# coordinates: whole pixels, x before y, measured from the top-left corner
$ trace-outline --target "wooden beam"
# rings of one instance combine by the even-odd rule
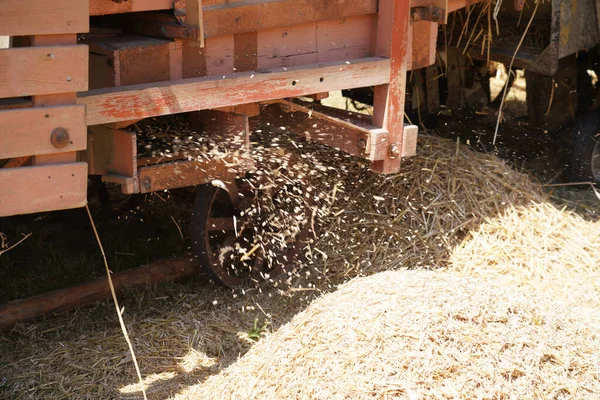
[[[87,174],[88,168],[86,163],[70,163],[67,164],[0,169],[0,217],[38,212],[48,211],[81,207],[86,204],[87,196]]]
[[[248,170],[245,159],[241,157],[232,156],[228,156],[223,159],[216,159],[200,161],[180,161],[143,167],[139,168],[139,179],[140,193],[148,193],[168,189],[172,189],[198,185],[208,183],[214,180],[230,181],[240,176]]]
[[[111,293],[107,278],[82,283],[76,286],[47,293],[26,299],[9,303],[0,308],[0,329],[10,328],[17,323],[40,317],[47,314],[65,312],[87,305],[110,298]],[[200,263],[191,255],[175,259],[168,259],[158,260],[144,266],[112,274],[111,278],[117,295],[128,289],[138,287],[146,287],[157,282],[170,282],[193,276],[200,271]]]
[[[93,16],[115,14],[128,13],[133,12],[152,11],[169,9],[173,9],[173,0],[131,0],[123,1],[101,0],[89,0],[89,15]]]
[[[88,135],[88,147],[86,151],[86,157],[89,167],[89,174],[94,175],[116,175],[132,178],[132,190],[136,193],[139,189],[137,183],[137,155],[136,134],[130,132],[103,125],[90,127]]]
[[[186,24],[193,26],[198,27],[198,41],[189,43],[194,47],[198,47],[203,48],[205,44],[204,26],[203,13],[203,9],[202,0],[186,0]]]
[[[88,72],[88,47],[83,45],[75,45],[71,46],[50,46],[15,48],[0,50],[0,98],[65,93],[87,90]]]
[[[67,152],[82,150],[86,148],[85,107],[80,105],[64,106],[22,109],[0,111],[0,159],[5,158]],[[58,132],[59,128],[65,132]]]
[[[383,128],[389,132],[390,145],[387,157],[383,160],[372,163],[371,168],[376,172],[388,174],[398,172],[400,168],[402,145],[406,79],[409,17],[409,2],[401,0],[379,0],[379,6],[376,54],[380,56],[386,56],[390,58],[390,73],[389,84],[377,86],[374,92],[374,99],[373,122],[375,126]]]
[[[292,97],[296,97],[323,92],[385,84],[390,81],[390,60],[382,58],[366,58],[347,62],[335,62],[312,66],[304,66],[280,68],[259,72],[242,72],[228,75],[186,79],[177,81],[93,91],[83,94],[78,99],[78,103],[87,105],[87,124],[92,125],[208,109]]]
[[[296,25],[319,21],[332,20],[353,16],[357,16],[377,13],[377,0],[330,1],[320,4],[314,0],[263,0],[261,1],[246,1],[224,2],[220,4],[204,5],[203,13],[205,37],[210,38],[224,35],[259,31],[268,29],[288,27]]]
[[[88,0],[46,0],[42,1],[36,0],[1,0],[0,5],[0,35],[18,36],[31,35],[41,35],[69,33],[85,33],[89,31],[89,9]]]

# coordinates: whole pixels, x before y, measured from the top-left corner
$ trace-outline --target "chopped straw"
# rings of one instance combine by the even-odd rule
[[[600,336],[595,327],[577,319],[548,296],[520,290],[500,279],[493,283],[446,273],[420,270],[384,272],[344,284],[335,292],[317,300],[277,332],[259,343],[237,362],[219,374],[175,397],[179,399],[289,399],[452,398],[588,398],[599,392]]]

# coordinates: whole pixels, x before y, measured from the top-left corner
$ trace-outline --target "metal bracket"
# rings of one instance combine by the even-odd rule
[[[186,10],[185,6],[186,4],[185,0],[173,0],[173,4],[174,14],[177,21],[180,25],[185,25],[186,21]]]
[[[437,7],[430,6],[428,7],[412,7],[410,11],[411,22],[422,21],[428,21],[442,23],[445,19],[445,10]]]

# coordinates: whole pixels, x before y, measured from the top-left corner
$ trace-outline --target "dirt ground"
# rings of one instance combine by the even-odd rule
[[[282,296],[271,290],[254,289],[232,292],[210,282],[203,273],[194,278],[177,284],[166,284],[126,293],[121,298],[125,318],[132,337],[151,398],[166,398],[217,373],[233,363],[267,332],[275,331],[308,305],[321,291],[305,287],[294,296]],[[140,391],[112,304],[107,301],[74,312],[20,324],[0,334],[0,398],[14,399],[61,398],[118,398],[127,399],[140,398]],[[33,234],[15,248],[0,255],[0,304],[69,286],[104,275],[102,259],[85,214],[79,210],[16,217],[3,220],[1,230],[4,249],[15,243],[27,233]],[[193,195],[188,189],[147,195],[144,203],[131,212],[109,215],[95,202],[90,203],[113,272],[135,267],[158,258],[181,254],[191,249],[188,244],[189,216]],[[564,165],[564,132],[548,132],[528,126],[522,104],[523,82],[518,80],[512,90],[507,113],[507,124],[502,126],[500,139],[495,149],[489,146],[495,116],[467,113],[439,118],[439,129],[428,131],[483,151],[496,152],[516,169],[526,172],[542,184],[550,185],[560,182]],[[595,220],[600,212],[599,201],[591,190],[547,185],[544,189],[556,203],[574,210],[588,220]],[[60,369],[66,369],[77,376],[63,377]],[[330,102],[341,104],[346,101],[334,95]]]

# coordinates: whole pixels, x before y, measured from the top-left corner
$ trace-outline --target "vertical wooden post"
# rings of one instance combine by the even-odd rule
[[[376,172],[387,174],[399,172],[403,146],[405,90],[406,82],[408,38],[410,0],[379,0],[377,37],[376,48],[376,55],[391,58],[390,83],[385,85],[376,86],[374,94],[374,107],[373,124],[388,131],[390,141],[387,155],[384,160],[372,162],[371,169]]]
[[[197,47],[204,48],[205,46],[203,21],[202,0],[186,0],[186,24],[193,26],[198,26],[198,42],[188,42],[193,47]]]

